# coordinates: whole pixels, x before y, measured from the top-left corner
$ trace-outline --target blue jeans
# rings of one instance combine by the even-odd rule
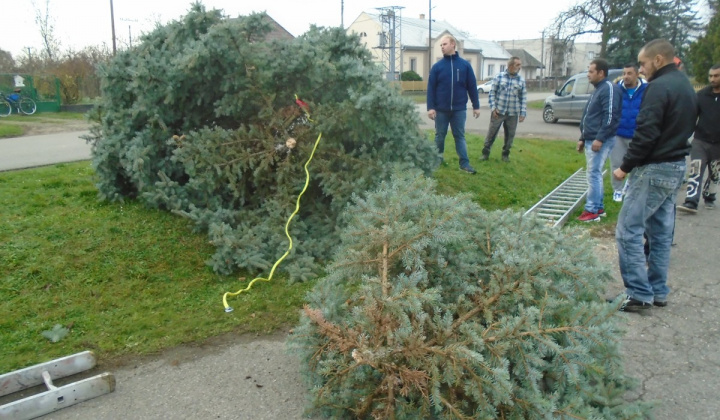
[[[680,161],[650,164],[635,168],[629,175],[628,187],[618,219],[616,233],[620,269],[627,295],[644,302],[665,301],[669,292],[667,278],[674,225],[675,211],[675,197],[682,184],[686,168],[685,160]],[[647,258],[647,269],[643,246],[643,232],[647,235],[650,252]]]
[[[588,187],[588,193],[584,210],[597,214],[600,209],[604,209],[603,199],[604,195],[603,170],[606,161],[615,143],[616,137],[611,137],[604,142],[599,152],[594,152],[591,147],[593,142],[592,140],[585,140],[586,172]]]
[[[465,135],[465,125],[468,112],[464,109],[453,111],[436,111],[435,126],[436,131],[435,142],[440,156],[443,156],[445,140],[448,129],[448,125],[450,125],[455,142],[456,151],[459,158],[459,163],[461,168],[469,166],[469,160],[467,150]]]

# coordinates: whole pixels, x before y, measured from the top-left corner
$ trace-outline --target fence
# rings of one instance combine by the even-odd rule
[[[527,89],[531,91],[554,91],[564,83],[566,79],[547,79],[545,80],[526,80]],[[425,92],[427,89],[427,81],[402,81],[400,82],[391,82],[395,84],[398,84],[402,92]],[[478,84],[483,83],[480,80]]]
[[[36,76],[24,74],[0,74],[0,91],[6,94],[20,88],[20,93],[33,99],[37,103],[37,112],[56,112],[60,111],[61,100],[59,80],[53,76]]]

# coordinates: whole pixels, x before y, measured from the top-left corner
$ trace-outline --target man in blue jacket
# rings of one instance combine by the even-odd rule
[[[633,63],[624,66],[622,79],[618,83],[622,96],[622,104],[621,115],[617,131],[616,141],[610,156],[612,171],[620,167],[624,156],[628,149],[629,144],[634,134],[636,126],[636,120],[647,84],[639,75],[637,66]],[[611,183],[614,191],[613,196],[613,200],[617,202],[621,202],[623,197],[624,182],[611,177]]]
[[[441,38],[440,43],[443,59],[434,64],[429,74],[427,93],[427,103],[428,117],[435,122],[436,135],[435,142],[441,157],[444,153],[444,146],[449,124],[451,128],[459,161],[460,169],[471,174],[476,174],[469,162],[465,137],[465,129],[468,95],[472,103],[474,119],[480,116],[480,107],[477,89],[477,83],[474,72],[469,62],[461,58],[456,51],[456,39],[448,34]]]
[[[594,85],[595,90],[588,101],[580,125],[581,136],[577,144],[577,151],[586,155],[586,174],[588,185],[588,191],[584,210],[577,220],[586,222],[598,221],[605,212],[603,201],[604,191],[602,171],[608,156],[615,143],[615,137],[621,113],[621,94],[619,88],[607,79],[609,68],[607,61],[603,59],[594,59],[588,67],[588,80]]]

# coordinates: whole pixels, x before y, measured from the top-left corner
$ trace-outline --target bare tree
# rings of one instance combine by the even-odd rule
[[[622,16],[624,12],[627,8],[623,0],[587,0],[573,6],[568,10],[560,13],[555,20],[552,26],[555,38],[559,40],[571,40],[581,35],[588,34],[601,34],[601,46],[600,57],[605,57],[608,44],[612,36],[612,24],[618,17]]]
[[[60,41],[55,37],[53,21],[50,14],[50,0],[45,0],[45,8],[44,12],[39,8],[34,0],[31,0],[36,13],[35,21],[39,29],[43,44],[42,55],[51,62],[52,62],[58,59],[60,54]]]

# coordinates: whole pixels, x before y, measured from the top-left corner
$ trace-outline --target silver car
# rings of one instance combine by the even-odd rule
[[[595,88],[589,81],[587,77],[587,72],[583,72],[575,75],[568,79],[562,87],[556,90],[554,94],[546,98],[543,113],[543,120],[547,123],[555,123],[560,119],[581,120],[586,104]],[[610,81],[614,82],[617,78],[622,76],[622,69],[610,69],[608,73]]]

